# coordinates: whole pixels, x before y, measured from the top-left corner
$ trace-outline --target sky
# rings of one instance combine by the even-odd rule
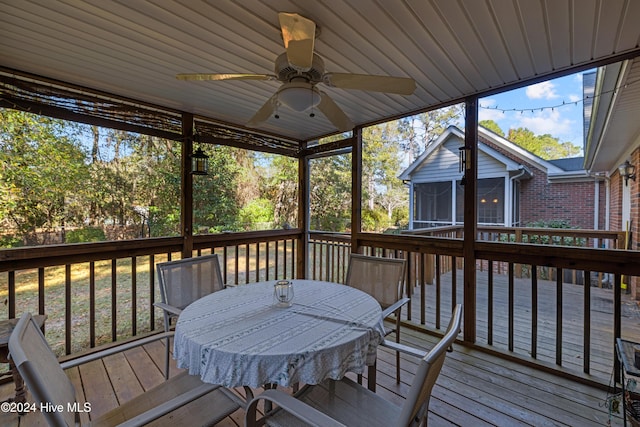
[[[494,120],[507,135],[509,129],[522,127],[527,128],[538,135],[549,134],[559,139],[561,143],[569,142],[582,148],[583,144],[583,115],[582,72],[500,94],[480,99],[479,106],[479,120]]]

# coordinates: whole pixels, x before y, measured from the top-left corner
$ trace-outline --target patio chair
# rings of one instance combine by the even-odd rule
[[[455,340],[460,330],[462,311],[459,303],[454,310],[447,330],[443,338],[428,353],[398,343],[386,341],[384,345],[422,359],[418,367],[412,384],[408,391],[403,407],[399,407],[351,380],[347,378],[337,381],[330,380],[316,386],[304,386],[299,393],[292,396],[278,390],[268,390],[251,400],[246,411],[245,426],[250,427],[264,424],[272,426],[308,425],[321,427],[340,426],[387,427],[426,426],[428,419],[428,407],[432,390],[441,370],[447,351]],[[261,419],[257,419],[257,406],[261,399],[278,406],[266,413]]]
[[[346,277],[346,284],[359,289],[373,296],[383,308],[383,319],[395,314],[395,326],[391,328],[385,328],[385,336],[395,332],[396,342],[400,342],[400,332],[401,310],[411,299],[404,297],[404,283],[406,263],[405,259],[397,259],[351,254]],[[396,383],[400,384],[400,353],[396,352]]]
[[[25,313],[18,322],[9,340],[10,355],[39,408],[45,406],[53,410],[41,411],[49,426],[74,426],[78,425],[105,426],[123,425],[132,426],[142,426],[154,421],[154,425],[172,426],[176,425],[176,415],[171,412],[191,403],[197,406],[197,410],[189,410],[180,422],[186,425],[208,425],[218,422],[242,406],[242,400],[224,387],[201,382],[199,377],[190,375],[186,372],[179,374],[102,415],[89,421],[87,412],[82,412],[83,402],[78,401],[73,384],[63,369],[76,366],[163,338],[167,333],[160,334],[114,347],[60,364],[41,331],[33,320],[30,313]]]
[[[160,263],[156,265],[162,303],[158,302],[153,305],[163,309],[165,332],[170,332],[172,319],[177,319],[183,309],[192,302],[208,294],[224,289],[218,258],[216,254],[196,257]],[[165,378],[169,378],[170,343],[167,338],[166,347],[165,370]]]

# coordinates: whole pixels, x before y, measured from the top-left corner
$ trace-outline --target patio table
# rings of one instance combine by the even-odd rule
[[[377,346],[385,339],[381,307],[376,300],[367,294],[354,288],[334,283],[309,280],[293,280],[294,296],[292,307],[277,307],[273,302],[274,280],[232,287],[203,297],[185,308],[177,321],[174,340],[174,357],[179,368],[185,368],[193,375],[199,375],[203,381],[230,387],[246,386],[259,387],[268,384],[291,386],[298,383],[317,384],[326,379],[340,379],[348,372],[363,373],[366,366],[375,366]]]

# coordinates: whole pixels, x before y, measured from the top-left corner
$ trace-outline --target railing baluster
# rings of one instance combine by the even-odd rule
[[[514,347],[514,263],[510,262],[508,264],[508,347],[509,351],[513,351]]]
[[[39,267],[38,270],[38,312],[41,316],[45,314],[45,278],[44,274],[45,272],[44,267]],[[43,332],[44,330],[44,323],[43,325]]]
[[[156,302],[155,295],[155,258],[153,254],[149,254],[149,308],[150,312],[149,329],[151,330],[155,330],[155,309],[153,304]]]
[[[583,326],[584,330],[583,335],[584,340],[583,343],[583,371],[588,374],[590,370],[590,358],[591,314],[591,295],[590,272],[585,270],[584,273],[584,317]]]
[[[532,316],[531,323],[531,357],[535,359],[537,356],[537,348],[538,326],[538,287],[537,270],[537,266],[531,264],[531,273],[532,271],[531,284],[532,288],[531,293],[531,312]]]
[[[279,279],[280,278],[279,273],[279,257],[280,259],[279,253],[280,241],[276,239],[275,244],[275,279]]]
[[[561,268],[557,268],[556,271],[556,364],[560,366],[562,365],[562,342],[563,320],[563,271]]]
[[[613,340],[615,344],[617,338],[621,338],[621,318],[622,314],[621,309],[622,287],[622,275],[618,274],[615,274],[614,279],[614,333]],[[614,357],[614,370],[613,368],[614,376],[614,384],[620,383],[622,379],[620,377],[620,367],[619,362],[617,357]]]
[[[65,354],[71,354],[71,323],[72,322],[71,315],[71,265],[66,263],[65,268]]]
[[[420,272],[419,276],[420,290],[420,323],[425,326],[426,322],[426,302],[425,269],[425,254],[418,253],[417,256],[419,256],[421,261],[419,264]],[[407,291],[414,289],[408,287]],[[410,294],[406,295],[411,298]]]
[[[131,258],[131,330],[132,336],[137,335],[137,259],[134,255]]]
[[[451,281],[452,286],[451,293],[452,297],[451,304],[451,310],[452,312],[454,308],[457,303],[457,257],[453,256],[452,255],[451,259],[452,283]]]
[[[16,318],[16,299],[15,290],[16,286],[15,281],[15,271],[11,270],[12,271],[8,271],[8,318]]]
[[[487,282],[488,280],[487,297],[488,301],[487,306],[487,341],[488,345],[493,345],[493,295],[494,291],[493,287],[494,285],[493,270],[493,260],[488,260],[488,275]]]
[[[117,339],[117,260],[112,258],[111,263],[111,330],[112,340],[114,343]]]
[[[239,250],[239,245],[235,245],[235,263],[234,280],[235,278],[234,284],[237,285],[239,284],[239,259],[240,255]]]
[[[269,265],[270,257],[270,247],[271,243],[272,242],[268,241],[265,244],[265,280],[269,281],[270,277],[269,271],[270,269]]]
[[[256,264],[256,282],[258,282],[261,280],[260,277],[260,243],[258,242],[257,241],[256,246],[255,262]]]
[[[296,259],[295,255],[296,251],[296,240],[292,239],[291,240],[292,255],[291,258],[291,269],[292,275],[291,273],[291,278],[295,278],[296,274],[296,268],[295,270],[296,263]]]
[[[96,295],[95,286],[96,282],[95,273],[95,262],[91,261],[89,264],[89,317],[89,323],[90,347],[92,348],[96,346],[96,335],[95,331],[96,315],[95,310],[96,312]]]
[[[436,304],[435,325],[436,329],[440,329],[441,315],[441,258],[439,254],[435,254],[435,264],[436,286]]]

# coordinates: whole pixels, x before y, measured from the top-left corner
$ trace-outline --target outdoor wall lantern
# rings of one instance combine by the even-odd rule
[[[631,179],[635,181],[636,177],[636,169],[635,165],[632,165],[628,160],[621,164],[618,168],[618,170],[622,178],[623,177],[625,181],[625,186],[628,185],[628,180]]]
[[[204,153],[200,147],[191,155],[192,164],[191,173],[194,175],[208,175],[208,161],[209,157]]]

